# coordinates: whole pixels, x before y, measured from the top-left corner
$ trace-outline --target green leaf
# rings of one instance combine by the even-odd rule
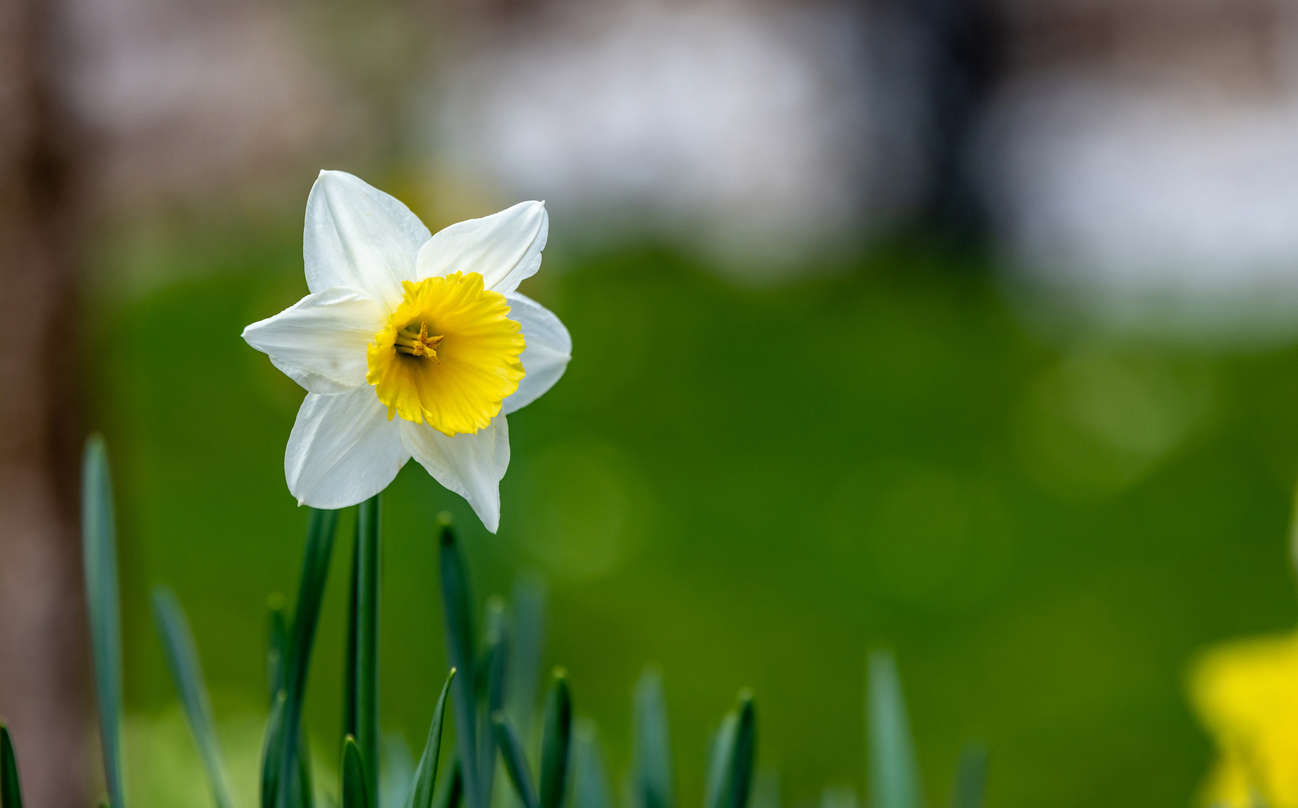
[[[961,756],[955,787],[953,801],[953,808],[981,808],[984,800],[988,757],[986,749],[982,745],[974,744],[965,748]]]
[[[522,737],[530,737],[541,678],[546,608],[546,591],[539,579],[523,578],[515,583],[511,599],[506,698],[507,713]]]
[[[114,808],[125,808],[120,720],[122,699],[121,634],[119,607],[115,528],[110,475],[103,439],[95,435],[87,442],[83,462],[83,557],[93,664],[98,704],[101,741],[109,801]]]
[[[433,808],[445,709],[448,694],[457,669],[451,668],[447,676],[436,704],[429,730],[427,740],[415,773],[414,784],[407,803],[408,808]]]
[[[593,726],[589,722],[583,721],[577,724],[574,734],[573,751],[573,808],[609,808],[613,803],[605,771],[605,767]]]
[[[450,774],[439,787],[433,804],[434,808],[458,808],[461,802],[463,794],[463,783],[462,770],[458,757],[452,757]]]
[[[539,808],[539,803],[522,746],[516,734],[503,714],[497,713],[493,718],[494,736],[499,747],[506,770],[518,796],[526,808]]]
[[[153,591],[152,602],[154,615],[170,671],[177,688],[185,714],[211,785],[214,801],[218,808],[228,808],[232,805],[217,738],[214,730],[209,700],[191,631],[183,611],[171,592],[160,588]]]
[[[921,802],[918,775],[899,678],[893,656],[884,652],[875,652],[869,657],[868,694],[868,716],[870,791],[872,808],[920,808]]]
[[[344,657],[342,732],[344,736],[348,734],[355,735],[357,731],[356,683],[357,677],[357,622],[358,604],[357,600],[360,540],[360,519],[356,520],[352,549],[348,606],[346,614],[347,624],[346,643]]]
[[[559,808],[564,796],[570,750],[572,715],[571,693],[566,674],[562,669],[556,669],[543,714],[539,797],[541,808]]]
[[[301,577],[284,666],[284,708],[277,736],[278,748],[273,750],[268,744],[263,766],[263,784],[271,782],[276,786],[270,801],[263,801],[263,808],[296,808],[292,800],[292,793],[301,791],[303,759],[301,752],[301,716],[310,658],[331,556],[337,519],[337,512],[312,509],[303,559]],[[272,765],[279,767],[275,774],[268,774],[265,768]]]
[[[377,666],[380,550],[379,540],[380,522],[379,496],[375,496],[361,503],[358,509],[353,581],[355,586],[353,608],[350,621],[354,628],[355,648],[354,664],[350,671],[355,679],[348,683],[354,699],[354,736],[366,766],[367,792],[372,798],[372,804],[378,806],[379,747],[377,705]]]
[[[657,671],[650,670],[642,674],[635,688],[634,701],[633,757],[634,761],[633,792],[638,808],[672,808],[674,788],[673,789],[671,754],[666,708],[661,678]]]
[[[737,710],[726,716],[714,746],[712,760],[709,767],[708,795],[707,808],[746,808],[752,787],[756,748],[756,732],[755,709],[751,694],[745,692],[740,694],[740,701]]]
[[[486,705],[484,717],[493,716],[504,708],[505,690],[505,676],[508,660],[508,645],[505,606],[499,598],[495,597],[488,600],[484,641],[485,649],[478,671],[485,678],[483,695]],[[497,755],[491,726],[485,723],[480,726],[480,748],[479,757],[480,767],[481,797],[485,805],[491,805]]]
[[[342,776],[341,780],[342,808],[370,808],[375,805],[367,786],[368,776],[362,754],[354,737],[348,734],[344,740],[342,763]]]
[[[284,752],[283,736],[285,707],[287,699],[285,692],[281,689],[277,694],[268,719],[262,755],[263,762],[261,779],[260,804],[264,808],[275,805],[279,791],[279,779],[281,775],[281,763]]]
[[[467,571],[448,517],[444,514],[438,517],[441,524],[440,547],[441,588],[448,657],[451,665],[458,670],[452,692],[455,711],[457,743],[465,795],[469,808],[487,808],[481,799],[476,731],[476,673],[474,669],[474,641],[471,592]]]
[[[0,808],[22,808],[23,805],[15,753],[9,731],[4,725],[0,725]]]

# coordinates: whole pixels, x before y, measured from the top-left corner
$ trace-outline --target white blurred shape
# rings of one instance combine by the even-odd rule
[[[1176,75],[1141,81],[1081,69],[1041,75],[1008,87],[989,118],[979,152],[995,220],[1017,266],[1028,278],[1087,302],[1111,318],[1139,323],[1154,315],[1175,329],[1220,330],[1252,336],[1294,332],[1298,302],[1298,71],[1282,64],[1280,80],[1268,87],[1233,87]]]
[[[632,233],[682,238],[748,275],[805,267],[807,257],[856,234],[866,210],[875,226],[904,207],[917,180],[918,157],[901,136],[906,121],[894,115],[885,136],[867,114],[867,37],[856,14],[844,6],[806,5],[755,12],[730,6],[676,7],[611,4],[596,12],[564,8],[519,30],[472,45],[445,62],[441,84],[447,88],[436,111],[436,142],[455,171],[486,179],[514,196],[546,198],[557,220],[568,218],[586,232],[611,237]],[[865,159],[874,143],[876,155],[890,148],[903,153],[884,156],[891,181],[871,187]]]

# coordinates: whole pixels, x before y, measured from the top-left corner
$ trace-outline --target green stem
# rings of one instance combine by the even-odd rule
[[[374,805],[378,805],[379,748],[377,706],[377,669],[380,553],[379,544],[380,516],[379,499],[377,495],[359,505],[356,555],[355,644],[355,728],[356,742],[365,765],[367,791]]]

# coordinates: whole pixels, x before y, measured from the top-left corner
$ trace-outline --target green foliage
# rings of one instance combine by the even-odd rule
[[[407,793],[395,802],[408,808],[458,808],[462,800],[489,799],[498,756],[523,808],[562,808],[571,796],[572,808],[606,808],[613,804],[592,725],[574,721],[572,691],[565,671],[556,669],[546,693],[541,720],[538,779],[533,777],[524,741],[507,713],[506,704],[530,714],[523,700],[534,685],[509,676],[508,660],[516,659],[533,672],[540,657],[541,618],[527,611],[544,603],[533,588],[514,618],[523,631],[510,635],[508,606],[495,598],[488,601],[482,659],[474,656],[473,603],[467,569],[448,518],[439,524],[440,577],[448,657],[467,666],[469,674],[452,666],[438,696],[419,763],[411,777],[409,761],[391,781]],[[260,808],[310,808],[316,803],[303,724],[303,700],[337,522],[336,511],[310,512],[296,607],[289,622],[280,599],[271,598],[265,656],[271,702],[262,751]],[[370,754],[351,729],[378,737],[377,672],[379,517],[376,498],[360,506],[347,622],[349,675],[343,687],[344,721],[339,791],[342,808],[379,808],[377,745]],[[116,557],[107,465],[102,443],[92,440],[86,452],[86,580],[110,794],[121,794],[120,743],[115,741],[120,713],[120,640],[116,619]],[[920,808],[917,775],[896,668],[890,656],[876,653],[869,660],[868,715],[872,808]],[[153,598],[157,626],[186,717],[207,771],[217,808],[232,806],[198,658],[186,617],[172,594],[159,588]],[[757,763],[757,722],[753,697],[744,690],[714,739],[708,764],[706,808],[770,808],[779,804],[775,779],[762,779],[761,799],[754,798]],[[675,804],[666,706],[660,676],[649,671],[635,687],[633,736],[636,752],[629,792],[633,808],[668,808]],[[955,788],[955,808],[980,808],[985,777],[986,755],[977,748],[966,755]],[[8,732],[0,726],[0,808],[19,808],[17,771]],[[447,700],[455,702],[458,749],[446,777],[438,777]]]
[[[867,720],[869,729],[870,792],[872,808],[920,808],[923,802],[919,792],[918,777],[906,712],[895,663],[890,653],[876,652],[869,657],[868,698]]]
[[[633,795],[638,801],[637,808],[672,808],[673,784],[669,732],[661,676],[655,669],[643,673],[635,688],[633,720],[634,724],[634,743]]]
[[[980,745],[971,745],[965,749],[961,756],[952,802],[953,808],[982,808],[987,774],[987,750]]]
[[[370,808],[376,804],[373,791],[369,787],[371,780],[361,751],[353,736],[349,735],[344,737],[341,771],[342,808]]]
[[[0,808],[22,808],[23,804],[15,752],[8,728],[0,723]]]
[[[187,619],[175,598],[167,589],[154,589],[153,597],[154,615],[170,670],[180,696],[186,717],[209,779],[217,808],[233,808],[212,719],[211,709],[200,665]]]
[[[756,726],[755,709],[751,694],[743,693],[737,708],[726,716],[714,742],[709,766],[707,808],[743,808],[747,805],[752,786],[756,753]]]
[[[448,673],[437,701],[423,752],[416,770],[409,799],[406,804],[408,808],[433,808],[444,717],[447,697],[457,670],[452,668]]]
[[[121,640],[117,568],[116,530],[106,449],[102,439],[96,436],[89,440],[84,451],[83,468],[83,554],[91,646],[99,714],[100,734],[109,802],[112,808],[126,808],[121,736],[122,682]]]
[[[554,672],[552,684],[546,702],[542,727],[539,808],[559,808],[564,796],[567,780],[571,742],[572,710],[571,693],[565,672],[560,669]]]
[[[351,729],[364,761],[367,780],[366,789],[374,806],[379,806],[378,778],[380,765],[377,693],[379,585],[380,550],[379,543],[380,518],[379,495],[375,496],[359,505],[357,520],[357,547],[354,559],[353,581],[355,586],[353,608],[347,624],[354,627],[354,657],[348,669],[354,677],[346,683],[345,701],[354,712],[355,725]]]

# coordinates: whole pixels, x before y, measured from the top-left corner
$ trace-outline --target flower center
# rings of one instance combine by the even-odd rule
[[[404,298],[369,345],[367,381],[387,408],[389,420],[398,415],[406,421],[425,423],[449,436],[475,432],[487,426],[500,411],[503,400],[515,391],[525,372],[519,359],[525,344],[519,323],[508,318],[509,304],[501,293],[485,289],[480,273],[456,273],[403,284]]]
[[[417,326],[412,322],[397,331],[394,346],[397,352],[404,355],[437,359],[436,347],[445,339],[445,335],[430,335],[428,323],[420,321]]]

